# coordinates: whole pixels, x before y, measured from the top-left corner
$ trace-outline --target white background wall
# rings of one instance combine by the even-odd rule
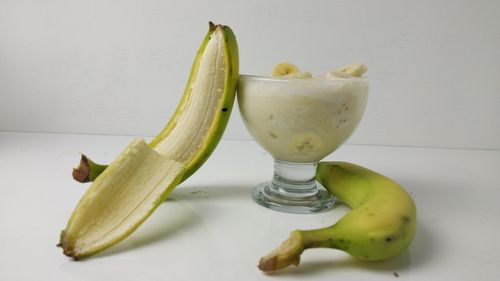
[[[500,149],[500,1],[439,0],[435,1],[368,0],[364,1],[272,1],[264,0],[242,1],[218,0],[207,1],[127,0],[118,1],[104,0],[0,0],[0,130],[140,135],[152,136],[159,131],[172,113],[183,91],[192,60],[206,31],[209,20],[231,26],[236,33],[240,47],[240,73],[267,74],[276,62],[292,61],[304,69],[319,74],[343,64],[358,61],[368,64],[371,89],[366,116],[349,143],[495,149]],[[234,111],[225,138],[249,139],[238,112]]]

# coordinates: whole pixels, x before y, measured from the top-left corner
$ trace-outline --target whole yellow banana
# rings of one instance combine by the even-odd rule
[[[258,267],[265,272],[280,269],[293,264],[298,266],[301,253],[307,248],[332,248],[342,250],[357,258],[371,261],[387,259],[398,255],[409,246],[414,236],[416,228],[416,209],[413,199],[399,184],[378,173],[356,165],[344,162],[321,162],[318,166],[316,178],[322,185],[343,202],[353,209],[331,227],[312,230],[299,230],[293,231],[288,239],[280,247],[261,259]]]

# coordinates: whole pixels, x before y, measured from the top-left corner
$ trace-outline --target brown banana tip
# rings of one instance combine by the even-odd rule
[[[214,31],[219,30],[221,30],[226,27],[222,24],[216,24],[211,21],[209,21],[209,30]]]
[[[75,256],[75,252],[73,248],[74,247],[62,246],[63,250],[63,254],[74,259],[74,260],[78,260],[78,257]]]
[[[270,258],[264,258],[264,257],[260,259],[258,267],[261,271],[267,272],[276,270],[277,264],[277,258],[278,257],[274,256]]]
[[[81,156],[80,162],[77,168],[74,168],[72,173],[73,179],[79,182],[84,183],[89,182],[90,178],[89,179],[90,173],[90,167],[88,158],[83,154]]]

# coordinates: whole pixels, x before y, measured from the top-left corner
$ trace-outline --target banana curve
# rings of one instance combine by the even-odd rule
[[[382,175],[357,165],[343,162],[321,162],[318,166],[317,179],[323,186],[353,209],[333,225],[328,227],[318,229],[293,231],[288,239],[278,248],[260,260],[259,268],[264,271],[272,271],[287,267],[293,264],[297,265],[303,251],[310,248],[331,248],[341,250],[357,258],[370,261],[382,260],[395,257],[408,248],[412,241],[416,230],[416,206],[410,195],[397,183]]]

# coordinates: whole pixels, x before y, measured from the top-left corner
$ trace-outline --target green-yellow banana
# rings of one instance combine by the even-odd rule
[[[270,271],[280,269],[293,264],[298,266],[301,254],[305,249],[314,248],[332,248],[342,250],[357,258],[370,261],[381,260],[393,257],[399,254],[409,246],[414,236],[416,228],[416,209],[413,199],[399,184],[380,174],[362,167],[353,164],[342,162],[323,162],[318,165],[316,179],[329,191],[352,209],[351,211],[330,227],[312,230],[299,230],[293,231],[288,239],[278,248],[260,260],[259,268],[264,271]]]
[[[207,159],[218,143],[227,124],[233,106],[238,76],[238,50],[235,36],[228,26],[210,24],[210,28],[196,56],[184,94],[176,111],[162,132],[148,145],[141,139],[135,140],[108,166],[96,164],[89,159],[82,157],[80,168],[75,169],[73,175],[84,181],[91,181],[95,180],[79,202],[60,238],[60,245],[66,255],[79,259],[99,252],[115,244],[128,236],[149,216],[178,184],[196,171]]]

